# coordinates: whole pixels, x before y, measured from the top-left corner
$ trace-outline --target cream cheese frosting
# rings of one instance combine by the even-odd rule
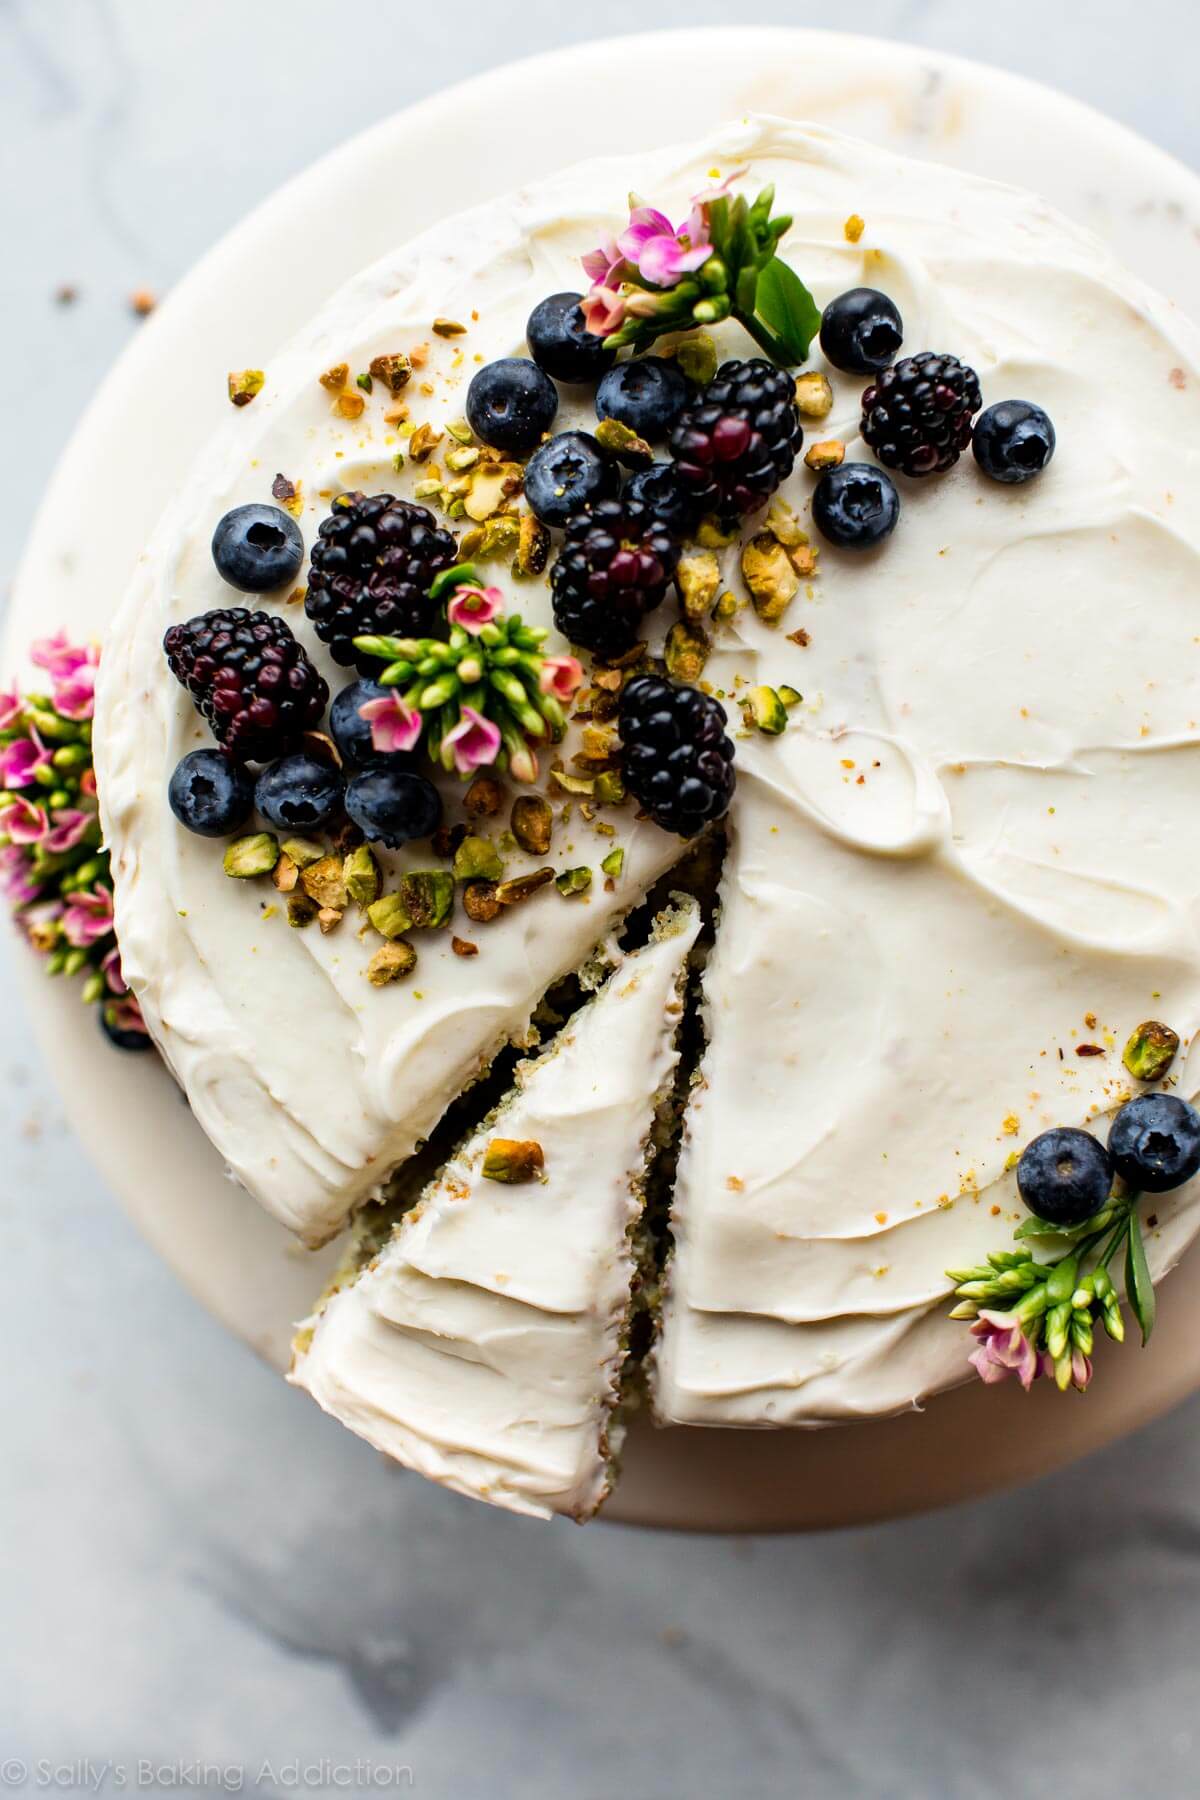
[[[628,956],[538,1061],[521,1065],[516,1092],[462,1147],[399,1223],[385,1248],[302,1329],[290,1379],[313,1394],[323,1408],[391,1457],[460,1492],[525,1514],[591,1517],[607,1493],[619,1433],[614,1423],[634,1267],[632,1246],[658,1100],[671,1088],[687,958],[699,928],[699,909],[690,901],[660,920],[656,939]],[[496,1137],[536,1142],[544,1155],[544,1175],[534,1184],[505,1185],[482,1175],[485,1151]]]
[[[207,553],[213,524],[233,504],[266,497],[276,469],[301,484],[308,539],[334,494],[355,486],[410,494],[421,468],[392,472],[395,444],[374,398],[358,422],[332,417],[318,371],[430,340],[416,419],[456,418],[477,362],[520,351],[527,313],[544,294],[581,285],[577,257],[620,224],[630,188],[681,218],[690,195],[742,167],[795,219],[782,251],[823,303],[859,282],[887,290],[904,315],[906,350],[951,350],[978,369],[986,402],[1019,395],[1047,407],[1058,429],[1059,456],[1038,482],[1011,490],[986,481],[969,457],[943,478],[904,484],[900,527],[878,553],[823,553],[820,574],[773,629],[746,607],[720,634],[705,674],[736,720],[740,685],[790,683],[805,696],[779,740],[741,732],[718,936],[704,991],[710,1040],[681,1158],[669,1292],[654,1381],[660,1417],[699,1423],[788,1423],[893,1411],[965,1373],[963,1332],[940,1317],[946,1271],[1006,1242],[1018,1208],[1009,1159],[1037,1129],[1093,1120],[1125,1095],[1119,1045],[1141,1018],[1164,1017],[1190,1045],[1200,1011],[1200,851],[1190,826],[1199,712],[1197,338],[1193,328],[1084,232],[1032,196],[801,125],[754,117],[685,148],[596,160],[447,223],[353,281],[268,371],[264,392],[230,422],[165,519],[120,610],[102,668],[96,755],[125,966],[152,1028],[206,1130],[249,1190],[311,1243],[329,1235],[421,1137],[501,1041],[522,1034],[546,985],[577,963],[679,854],[679,844],[623,812],[612,840],[574,819],[568,862],[596,864],[615,841],[627,852],[617,893],[561,904],[552,892],[490,926],[470,963],[424,935],[419,976],[408,989],[367,989],[357,942],[265,923],[207,846],[177,829],[164,802],[169,768],[204,736],[160,654],[165,625],[229,600]],[[1191,1188],[1160,1205],[1148,1246],[1155,1274],[1170,1266],[1200,1222]],[[836,406],[818,430],[856,455],[860,381],[829,370]],[[516,608],[548,623],[546,588],[496,575]],[[588,398],[565,389],[555,430],[589,423]],[[782,495],[806,519],[813,478],[799,466]],[[715,330],[723,356],[752,352],[738,327]],[[438,314],[469,324],[461,339],[429,337]],[[722,560],[726,585],[740,591],[736,546]],[[287,616],[331,675],[297,608]],[[859,243],[843,233],[852,212],[867,220]],[[1198,1085],[1181,1058],[1180,1090]]]

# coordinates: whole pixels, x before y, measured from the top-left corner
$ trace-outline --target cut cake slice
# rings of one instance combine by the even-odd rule
[[[382,1243],[368,1208],[352,1262],[298,1334],[290,1380],[308,1390],[324,1409],[397,1461],[464,1494],[538,1517],[561,1512],[582,1521],[593,1514],[610,1489],[621,1430],[618,1410],[634,1283],[638,1228],[661,1115],[670,1105],[689,956],[701,923],[696,902],[680,899],[657,918],[650,943],[626,956],[598,993],[570,1020],[541,1059],[521,1064],[513,1092],[461,1147]],[[532,1178],[514,1183],[484,1173],[490,1149],[494,1161],[541,1160]]]

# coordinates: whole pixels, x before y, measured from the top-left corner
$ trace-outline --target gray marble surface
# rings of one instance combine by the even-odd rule
[[[29,1053],[6,953],[0,964],[6,1152],[0,1186],[0,1318],[6,1401],[0,1484],[0,1783],[15,1791],[419,1792],[461,1800],[809,1795],[1195,1794],[1200,1564],[1200,1399],[1106,1454],[1033,1488],[935,1518],[816,1540],[708,1541],[610,1528],[543,1528],[492,1514],[390,1471],[222,1333],[137,1239],[71,1139],[48,1073]],[[367,121],[463,72],[597,32],[729,19],[722,0],[611,0],[602,14],[545,0],[510,7],[462,0],[449,13],[388,0],[0,0],[0,230],[6,375],[0,444],[0,585],[11,578],[27,516],[79,409],[135,325],[126,300],[135,287],[167,288],[217,235],[282,179]],[[1195,163],[1200,157],[1193,79],[1197,26],[1185,0],[1013,0],[988,8],[962,0],[864,0],[836,22],[818,5],[746,0],[739,18],[844,25],[994,60],[1072,89]],[[76,305],[55,305],[59,283],[78,285]]]

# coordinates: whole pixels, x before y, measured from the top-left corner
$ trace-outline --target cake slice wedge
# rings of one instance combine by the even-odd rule
[[[681,898],[657,917],[649,943],[626,956],[596,995],[569,1020],[544,1056],[519,1065],[515,1089],[460,1148],[380,1245],[378,1223],[368,1208],[352,1261],[297,1335],[291,1382],[308,1390],[324,1409],[398,1462],[467,1495],[530,1515],[590,1518],[610,1490],[620,1435],[619,1402],[646,1177],[671,1099],[688,959],[701,923],[697,904]]]

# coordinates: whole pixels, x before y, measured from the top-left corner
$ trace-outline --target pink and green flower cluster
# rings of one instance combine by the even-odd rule
[[[378,680],[395,693],[367,703],[359,710],[370,725],[375,748],[381,751],[412,750],[423,740],[431,761],[465,778],[484,766],[507,770],[517,781],[532,783],[538,775],[537,747],[561,740],[566,726],[565,706],[583,681],[582,667],[574,657],[546,657],[541,651],[548,632],[524,624],[520,616],[503,617],[503,595],[498,588],[485,585],[473,564],[460,564],[443,572],[430,588],[432,599],[446,604],[447,637],[411,639],[366,635],[355,640],[356,648],[387,663]]]
[[[772,217],[774,187],[766,187],[752,203],[729,190],[745,171],[738,171],[710,190],[692,197],[688,216],[676,226],[665,213],[632,197],[628,226],[581,259],[592,285],[581,306],[590,331],[613,348],[647,349],[660,335],[710,326],[730,317],[737,320],[772,360],[785,367],[804,361],[821,316],[806,286],[778,254],[778,245],[792,223],[788,216]]]
[[[49,693],[0,692],[0,882],[20,931],[45,960],[49,973],[82,977],[84,1001],[105,1004],[112,1023],[121,1030],[145,1031],[140,1012],[123,978],[114,930],[112,891],[107,854],[102,847],[91,748],[91,726],[99,652],[95,645],[73,646],[63,632],[33,644],[29,657],[49,678]]]

